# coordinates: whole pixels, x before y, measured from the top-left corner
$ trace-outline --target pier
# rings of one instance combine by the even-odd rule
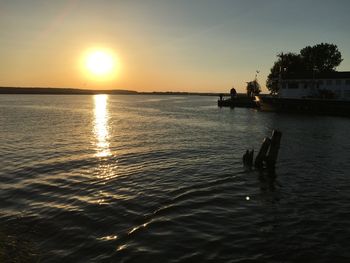
[[[220,95],[220,97],[218,101],[218,107],[229,107],[233,108],[235,107],[254,108],[258,108],[258,104],[257,103],[254,99],[250,97],[245,94],[237,94],[237,95],[233,97],[231,96],[225,99],[224,96],[225,95]]]

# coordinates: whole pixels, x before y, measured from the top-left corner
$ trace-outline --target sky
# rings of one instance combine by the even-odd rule
[[[0,86],[83,88],[88,89],[124,89],[142,91],[228,92],[233,85],[239,92],[245,92],[246,82],[254,79],[257,70],[259,71],[258,80],[265,92],[266,78],[279,52],[299,52],[303,47],[323,42],[336,44],[341,52],[344,60],[338,70],[343,71],[350,71],[350,35],[349,31],[350,17],[350,1],[344,0],[218,0],[0,0]],[[101,50],[109,50],[113,55],[116,67],[111,78],[99,78],[94,76],[86,69],[84,62],[87,55],[92,49]]]

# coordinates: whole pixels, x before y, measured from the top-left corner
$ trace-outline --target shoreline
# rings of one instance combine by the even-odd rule
[[[124,90],[120,89],[112,90],[91,90],[85,89],[63,88],[54,88],[32,87],[0,87],[0,94],[26,94],[31,95],[29,94],[40,95],[94,95],[98,94],[121,95],[185,95],[194,96],[192,95],[205,96],[218,96],[223,93],[189,92],[170,92],[172,91],[158,92],[155,91],[151,92],[141,92],[130,90]],[[227,96],[229,94],[223,94]]]

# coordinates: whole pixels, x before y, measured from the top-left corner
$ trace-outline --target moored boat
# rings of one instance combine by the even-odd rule
[[[278,94],[274,96],[270,95],[264,95],[256,96],[257,103],[262,111],[281,111],[318,114],[346,116],[350,116],[350,72],[332,72],[325,74],[325,73],[314,76],[288,76],[280,80],[280,85]]]
[[[299,99],[295,98],[283,98],[275,96],[265,96],[257,96],[257,102],[260,107],[262,111],[290,112],[302,113],[304,114],[306,113],[328,115],[346,116],[350,117],[350,101],[348,100],[323,99],[319,98],[303,98]]]

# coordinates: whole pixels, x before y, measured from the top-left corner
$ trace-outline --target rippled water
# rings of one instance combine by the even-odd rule
[[[49,262],[350,262],[350,220],[350,119],[343,118],[293,115],[258,112],[252,109],[217,109],[215,97],[185,96],[88,96],[0,95],[0,205],[0,261],[19,260]],[[242,166],[241,157],[247,148],[259,148],[261,141],[275,128],[280,129],[283,134],[277,170],[277,185],[273,190],[259,180],[256,171],[246,172]]]

